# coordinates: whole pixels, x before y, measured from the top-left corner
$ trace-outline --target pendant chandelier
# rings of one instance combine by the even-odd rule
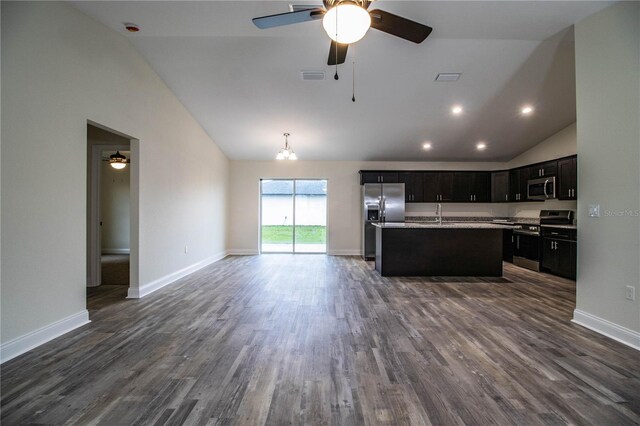
[[[297,156],[291,147],[288,142],[288,136],[290,136],[290,134],[288,133],[284,133],[285,141],[285,143],[284,148],[280,149],[276,157],[277,160],[297,160]]]

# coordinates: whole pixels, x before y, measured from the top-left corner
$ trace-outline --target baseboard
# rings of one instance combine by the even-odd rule
[[[228,256],[227,250],[209,257],[201,261],[179,270],[136,288],[132,287],[129,288],[127,298],[136,299],[141,298],[190,274]]]
[[[231,249],[227,251],[229,255],[238,256],[245,256],[258,255],[260,251],[253,249]]]
[[[575,308],[572,322],[582,326],[605,336],[638,350],[640,350],[640,333],[596,316]]]
[[[101,254],[130,254],[130,249],[126,248],[107,248],[101,250]]]
[[[344,250],[328,250],[327,254],[329,255],[336,256],[360,256],[362,253],[360,249],[352,250],[346,249]]]
[[[89,318],[89,314],[87,310],[82,311],[57,321],[41,328],[9,341],[0,345],[0,363],[3,363],[29,351],[51,340],[90,322]]]

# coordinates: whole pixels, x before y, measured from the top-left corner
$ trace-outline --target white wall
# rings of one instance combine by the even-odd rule
[[[640,174],[640,2],[620,2],[584,20],[575,25],[576,53],[578,169],[579,211],[578,250],[577,305],[574,320],[640,347]],[[596,218],[588,217],[588,205],[600,204],[603,216]],[[636,301],[625,300],[625,286],[635,286]]]
[[[127,166],[123,169],[114,169],[106,162],[101,163],[101,188],[100,193],[101,197],[100,208],[102,226],[101,229],[101,245],[103,253],[108,253],[127,252],[130,247],[130,173],[131,167]]]
[[[86,197],[87,119],[102,124],[139,140],[133,154],[138,156],[139,188],[139,235],[132,238],[132,244],[139,240],[139,273],[136,278],[141,287],[165,282],[176,277],[175,273],[222,256],[225,250],[228,160],[183,106],[125,38],[84,15],[69,5],[51,2],[2,2],[2,71],[2,213],[2,278],[1,327],[3,351],[27,334],[57,322],[81,317],[85,314]]]

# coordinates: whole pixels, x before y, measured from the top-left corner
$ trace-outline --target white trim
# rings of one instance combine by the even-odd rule
[[[141,298],[166,286],[194,272],[207,266],[228,256],[228,252],[225,251],[209,257],[201,261],[174,272],[166,275],[149,283],[143,285],[139,287],[129,287],[127,298],[134,299]]]
[[[128,248],[103,248],[101,251],[102,254],[130,254],[130,249]]]
[[[332,250],[328,250],[326,254],[333,256],[357,256],[361,255],[361,250],[359,249],[342,249],[334,250],[336,249]]]
[[[574,311],[574,318],[570,321],[617,341],[640,351],[640,333],[596,316],[580,310],[576,309]]]
[[[0,345],[0,363],[3,363],[29,351],[66,333],[84,325],[90,323],[88,311],[86,309],[21,336]]]
[[[259,251],[254,249],[232,249],[228,250],[228,255],[233,256],[248,256],[259,255]]]

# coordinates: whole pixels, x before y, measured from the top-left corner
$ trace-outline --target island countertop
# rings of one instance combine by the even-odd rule
[[[383,229],[420,229],[422,228],[427,229],[514,229],[515,226],[504,224],[480,222],[446,222],[446,221],[441,224],[434,222],[394,222],[374,223],[373,226]]]

